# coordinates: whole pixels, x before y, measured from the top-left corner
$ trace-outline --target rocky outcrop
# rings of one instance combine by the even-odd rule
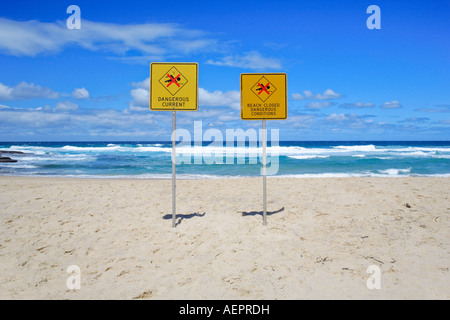
[[[4,151],[0,150],[0,163],[14,163],[18,161],[14,159],[12,159],[9,157],[3,157],[3,154],[9,154],[7,155],[16,154],[25,154],[24,152],[16,151]]]
[[[3,154],[25,154],[24,152],[18,151],[6,151],[0,150],[0,157],[2,153]]]
[[[12,159],[8,157],[0,157],[0,163],[14,163],[18,161],[16,160]]]

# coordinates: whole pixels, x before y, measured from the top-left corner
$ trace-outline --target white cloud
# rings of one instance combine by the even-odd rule
[[[392,101],[390,102],[385,102],[381,107],[381,108],[386,109],[393,109],[402,108],[402,105],[397,101]]]
[[[326,107],[331,106],[334,104],[328,101],[323,101],[321,102],[310,102],[306,104],[306,108],[311,109],[321,109]]]
[[[75,89],[72,93],[72,96],[76,99],[86,99],[90,98],[90,93],[89,95],[88,89],[87,91],[84,87],[82,88]]]
[[[10,130],[15,130],[16,128],[20,128],[20,131],[25,130],[29,130],[32,128],[37,128],[41,127],[52,128],[56,125],[61,125],[68,122],[70,120],[70,116],[63,113],[43,112],[39,110],[29,110],[22,109],[18,110],[8,110],[0,112],[0,121],[3,125],[0,127]]]
[[[50,111],[52,110],[51,106],[47,105],[43,106],[45,107],[39,107],[34,110],[40,111],[41,110],[46,111]]]
[[[96,51],[100,50],[111,52],[122,55],[130,51],[137,51],[146,55],[173,55],[173,47],[177,48],[176,56],[192,52],[213,50],[216,45],[216,40],[207,38],[205,32],[183,28],[177,24],[167,23],[121,24],[95,22],[83,19],[81,30],[68,30],[64,21],[45,23],[34,20],[28,21],[17,21],[0,17],[0,52],[16,56],[33,56],[44,53],[53,53],[58,52],[69,46],[78,46],[88,50]]]
[[[233,91],[223,92],[219,90],[213,91],[215,92],[210,92],[203,88],[199,88],[199,105],[206,106],[228,106],[233,109],[240,110],[240,91]]]
[[[305,99],[304,96],[298,93],[292,93],[292,95],[291,95],[293,100],[303,100]]]
[[[338,114],[334,113],[330,115],[326,118],[327,121],[336,122],[340,122],[344,121],[349,120],[349,117],[344,114]]]
[[[131,91],[131,95],[133,99],[129,106],[130,106],[130,110],[135,111],[141,111],[148,110],[149,106],[149,89],[137,88],[132,90]]]
[[[430,120],[430,118],[424,117],[409,117],[401,121],[398,122],[401,123],[409,123],[407,122],[416,123],[424,123]]]
[[[365,103],[358,101],[354,103],[345,103],[340,105],[340,107],[346,108],[348,109],[365,108],[372,108],[376,106],[372,103],[368,102],[369,103]]]
[[[312,126],[316,117],[315,115],[293,115],[286,118],[288,119],[282,122],[286,122],[290,127],[295,128],[308,128]]]
[[[22,82],[13,87],[10,87],[0,83],[0,100],[26,100],[31,99],[44,98],[55,99],[59,97],[59,93],[53,91],[48,88],[44,88],[38,85],[31,83]]]
[[[435,107],[419,108],[414,110],[416,111],[434,113],[449,113],[450,111],[450,105],[436,105]]]
[[[40,134],[52,138],[59,138],[63,135],[73,136],[77,135],[85,137],[91,135],[104,136],[114,135],[118,136],[137,135],[144,130],[148,130],[150,124],[152,128],[159,128],[160,121],[156,120],[165,118],[158,113],[153,113],[149,112],[144,114],[126,113],[119,110],[109,109],[82,109],[78,110],[75,104],[63,102],[58,104],[55,109],[42,108],[30,109],[0,109],[0,134],[19,135],[25,132],[32,132],[37,135]]]
[[[227,122],[236,121],[240,121],[240,118],[239,113],[233,112],[227,112],[229,113],[224,113],[220,114],[217,118],[218,121],[222,123]]]
[[[250,51],[252,52],[247,52],[242,55],[231,55],[224,57],[220,60],[209,60],[205,63],[212,65],[223,66],[236,67],[255,70],[270,69],[281,69],[282,67],[281,63],[279,59],[273,58],[263,57],[259,52],[255,51]]]
[[[12,100],[12,88],[11,88],[0,83],[0,100]]]
[[[150,85],[150,79],[149,77],[144,80],[140,82],[133,82],[132,85],[138,88],[147,89],[149,89]]]
[[[372,118],[375,116],[371,115],[357,115],[354,113],[346,113],[348,114],[340,113],[334,113],[325,118],[327,128],[333,128],[339,130],[345,129],[354,130],[366,130],[370,128],[373,128],[377,126]]]
[[[41,23],[37,21],[20,22],[2,18],[0,18],[0,51],[9,54],[18,56],[27,55],[35,55],[42,52],[57,51],[62,46],[65,41],[62,33],[63,29],[62,24],[59,25],[46,23]]]
[[[323,94],[313,94],[311,91],[307,90],[303,91],[303,95],[299,93],[294,93],[291,95],[294,100],[323,100],[336,99],[341,97],[341,94],[338,93],[331,89],[326,89]]]
[[[140,82],[133,82],[131,85],[135,87],[135,89],[132,89],[130,92],[132,99],[129,104],[129,108],[123,112],[127,113],[131,111],[143,112],[149,110],[149,96],[150,78],[146,78],[146,79]]]
[[[316,99],[333,99],[340,98],[341,96],[341,94],[337,93],[331,89],[326,89],[323,94],[320,94],[316,95]]]
[[[72,102],[68,101],[61,101],[63,102],[58,102],[55,107],[55,110],[60,111],[64,111],[62,112],[69,111],[74,111],[78,109],[78,105]]]
[[[108,57],[109,60],[112,60],[121,62],[132,65],[143,65],[147,66],[153,61],[164,61],[164,55],[147,55],[145,56],[122,56],[118,57],[116,56],[112,57]]]

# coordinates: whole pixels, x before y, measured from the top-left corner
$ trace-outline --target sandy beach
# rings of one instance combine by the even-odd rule
[[[0,177],[0,299],[450,299],[450,178],[365,178],[268,179],[268,225],[262,226],[262,178],[248,178],[177,181],[177,227],[172,229],[171,214],[171,180],[128,180]],[[366,284],[371,274],[366,271],[372,265],[380,267],[380,289],[369,289]],[[67,268],[74,265],[79,267],[80,289],[69,289]]]

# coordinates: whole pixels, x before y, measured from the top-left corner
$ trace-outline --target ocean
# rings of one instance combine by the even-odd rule
[[[390,177],[429,176],[450,177],[450,141],[280,141],[275,145],[267,144],[268,160],[278,161],[274,176],[302,178],[319,177]],[[109,142],[0,142],[0,151],[19,151],[25,154],[3,154],[2,157],[10,157],[18,161],[14,163],[0,163],[0,175],[13,176],[104,178],[159,179],[170,179],[172,170],[171,153],[171,142],[158,141],[154,142]],[[177,164],[177,179],[208,179],[232,177],[255,177],[261,174],[261,160],[258,156],[262,149],[257,147],[233,145],[222,147],[212,146],[208,142],[198,146],[177,148],[177,160],[184,155],[187,161]]]

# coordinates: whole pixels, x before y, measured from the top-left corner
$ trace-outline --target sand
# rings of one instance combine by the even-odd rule
[[[360,178],[268,179],[268,225],[262,226],[262,178],[245,178],[213,180],[177,180],[177,227],[172,229],[171,214],[171,180],[124,180],[0,177],[0,299],[450,299],[450,178]],[[371,265],[380,269],[379,279],[380,289],[369,289],[367,283],[372,274],[366,271]],[[80,289],[68,289],[67,279],[80,279]],[[79,267],[80,273],[67,273],[68,266]]]

